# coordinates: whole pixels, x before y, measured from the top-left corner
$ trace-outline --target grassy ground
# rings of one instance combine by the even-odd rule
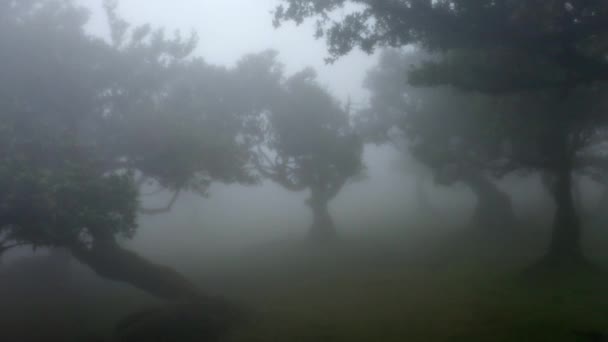
[[[522,276],[522,269],[532,262],[542,248],[542,237],[510,240],[478,238],[463,235],[460,239],[438,240],[419,238],[405,242],[401,240],[383,241],[366,238],[343,241],[336,246],[311,248],[304,244],[284,243],[254,248],[235,257],[221,261],[213,272],[190,275],[208,291],[232,298],[250,310],[250,320],[226,338],[226,342],[289,342],[424,341],[485,341],[592,341],[576,334],[577,331],[608,331],[608,274],[594,269],[575,269],[565,272],[534,277]],[[27,299],[12,296],[12,300],[3,299],[2,329],[21,330],[22,337],[16,341],[25,341],[23,331],[28,331],[32,341],[94,341],[83,336],[108,333],[117,318],[148,303],[148,298],[135,292],[115,289],[110,291],[82,292],[67,302],[60,298],[44,300],[22,293]]]
[[[376,248],[371,252],[360,246],[352,250],[311,254],[297,252],[283,253],[281,262],[272,269],[236,273],[224,290],[231,298],[238,298],[255,310],[256,314],[250,323],[230,337],[229,342],[252,341],[350,341],[467,341],[589,341],[576,332],[608,332],[608,276],[596,269],[574,269],[561,273],[522,277],[522,269],[534,261],[534,255],[523,251],[505,255],[496,244],[493,254],[491,245],[481,252],[466,244],[440,258],[426,257],[424,253],[416,255],[399,254],[387,247],[380,254]],[[269,264],[261,258],[260,264]]]
[[[432,275],[421,273],[379,274],[367,273],[366,278],[354,277],[332,278],[299,283],[270,293],[261,290],[249,297],[249,303],[259,310],[259,316],[232,337],[230,341],[468,341],[577,341],[575,331],[605,331],[608,326],[607,295],[603,286],[573,279],[551,287],[534,286],[507,278],[472,275]]]

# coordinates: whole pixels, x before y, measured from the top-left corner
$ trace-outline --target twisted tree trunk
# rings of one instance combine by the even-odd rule
[[[572,169],[568,162],[564,162],[557,171],[555,180],[552,187],[552,193],[556,206],[556,210],[553,225],[553,233],[546,257],[547,261],[554,263],[562,264],[565,262],[577,262],[584,259],[581,247],[581,241],[582,233],[580,219],[577,212],[572,192]]]
[[[329,242],[337,239],[337,232],[332,218],[329,212],[328,205],[329,199],[324,192],[317,189],[312,189],[310,198],[307,202],[312,210],[313,216],[313,222],[309,231],[309,239],[316,242]]]
[[[244,313],[240,308],[221,298],[207,296],[186,278],[171,268],[150,262],[133,252],[122,248],[111,235],[99,231],[93,233],[93,242],[91,246],[75,245],[68,247],[74,257],[92,269],[103,278],[127,283],[152,295],[173,302],[160,307],[136,312],[120,320],[115,329],[115,338],[120,341],[150,341],[159,339],[171,340],[176,338],[180,340],[215,341],[245,319]]]
[[[201,300],[205,298],[195,286],[186,278],[171,268],[150,262],[133,252],[125,249],[113,240],[100,242],[96,240],[90,248],[79,246],[71,246],[70,250],[75,258],[91,268],[100,276],[107,279],[124,282],[157,297],[168,300]]]
[[[498,188],[494,183],[489,180],[480,172],[476,170],[468,170],[462,177],[462,181],[472,190],[476,197],[477,201],[476,207],[472,219],[472,224],[477,227],[493,229],[498,228],[512,228],[516,224],[516,219],[509,196]]]

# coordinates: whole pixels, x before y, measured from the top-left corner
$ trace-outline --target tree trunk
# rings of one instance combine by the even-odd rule
[[[512,228],[516,224],[516,219],[509,196],[498,188],[494,183],[489,180],[481,173],[475,170],[470,170],[462,177],[463,182],[468,185],[475,195],[477,199],[477,203],[472,220],[472,224],[477,227],[483,228],[487,227],[493,229],[498,227],[507,228]]]
[[[582,183],[580,179],[575,177],[572,177],[572,193],[574,206],[575,210],[579,213],[580,216],[584,217],[586,212],[583,195],[581,187]]]
[[[137,288],[162,299],[171,300],[196,300],[204,298],[197,288],[183,276],[171,268],[151,263],[135,253],[125,249],[113,241],[95,242],[91,248],[75,247],[70,248],[74,257],[95,271],[99,276],[111,280],[125,282]]]
[[[240,308],[222,298],[208,296],[202,293],[193,283],[171,268],[150,262],[133,252],[122,248],[109,230],[91,230],[93,241],[90,247],[79,244],[67,246],[75,258],[91,268],[100,276],[107,279],[124,282],[161,299],[173,301],[172,305],[151,310],[147,309],[128,316],[117,323],[115,334],[120,341],[146,341],[159,338],[155,334],[162,330],[168,339],[187,336],[192,340],[216,341],[221,336],[243,321],[246,315]],[[171,315],[164,315],[169,311]]]
[[[561,264],[565,262],[577,262],[584,259],[581,248],[581,238],[582,234],[580,220],[576,210],[572,192],[572,170],[568,165],[564,165],[556,172],[556,176],[552,189],[553,195],[556,205],[556,210],[553,225],[553,232],[548,252],[546,256],[548,261]]]
[[[307,201],[312,210],[313,216],[313,221],[309,233],[309,237],[312,241],[319,242],[327,242],[335,240],[337,237],[337,232],[334,224],[328,209],[328,199],[321,193],[312,189],[311,194],[311,198]]]

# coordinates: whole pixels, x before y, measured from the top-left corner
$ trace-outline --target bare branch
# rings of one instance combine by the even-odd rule
[[[182,188],[178,188],[174,193],[170,200],[166,206],[162,208],[140,208],[139,211],[140,213],[148,215],[153,215],[165,213],[169,212],[172,208],[177,199],[178,198]]]

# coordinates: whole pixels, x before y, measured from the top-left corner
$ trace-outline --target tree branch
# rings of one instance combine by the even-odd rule
[[[288,169],[294,169],[288,166],[288,161],[284,161],[280,164],[278,155],[274,163],[269,156],[262,150],[261,146],[257,145],[257,157],[253,158],[254,167],[265,177],[277,183],[291,191],[300,191],[305,189],[307,187],[290,180],[288,176]],[[263,159],[266,163],[265,164],[259,159]]]
[[[148,215],[153,215],[165,213],[169,212],[172,208],[177,199],[178,198],[182,188],[178,188],[174,193],[166,206],[162,208],[140,208],[139,211],[140,213]]]
[[[12,244],[6,245],[0,245],[0,257],[5,254],[8,250],[18,247],[28,245],[28,243],[24,242],[17,242]]]

